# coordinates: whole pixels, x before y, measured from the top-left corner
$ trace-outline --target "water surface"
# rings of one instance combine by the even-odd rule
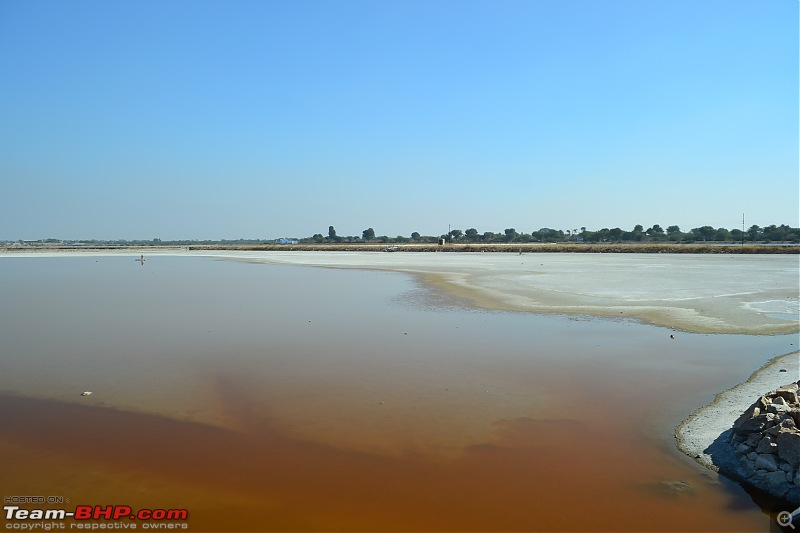
[[[74,503],[189,509],[191,530],[560,531],[749,531],[769,529],[767,518],[743,491],[707,472],[675,450],[671,431],[684,416],[776,355],[793,350],[797,336],[691,335],[629,321],[467,309],[451,297],[423,288],[413,276],[395,273],[242,263],[202,258],[154,256],[141,266],[128,257],[0,258],[3,295],[0,306],[0,450],[7,466],[0,484],[5,494],[63,494]],[[691,491],[675,491],[673,481],[690,483]]]

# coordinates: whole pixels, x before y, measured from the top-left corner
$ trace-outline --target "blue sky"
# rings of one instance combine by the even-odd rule
[[[743,212],[749,225],[798,224],[798,2],[737,0],[449,1],[140,1],[132,2],[5,0],[0,7],[0,239],[69,238],[126,239],[233,239],[326,234],[329,224],[346,237],[372,226],[378,235],[441,234],[448,228],[530,232],[545,226],[560,229],[667,225],[739,228]]]

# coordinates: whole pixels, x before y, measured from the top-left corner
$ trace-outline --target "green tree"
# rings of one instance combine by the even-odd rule
[[[782,225],[779,227],[774,224],[763,228],[762,233],[764,239],[772,241],[784,241],[788,230],[790,230],[789,226]]]
[[[682,233],[678,225],[672,225],[668,226],[666,231],[669,240],[675,242],[679,241],[682,237]]]
[[[328,235],[331,240],[336,240],[336,232],[334,226],[330,225],[328,231]]]
[[[665,237],[665,233],[662,227],[655,223],[652,227],[647,229],[645,233],[649,236],[652,240],[657,241],[663,240]]]
[[[565,236],[563,230],[557,230],[545,227],[531,233],[532,239],[543,242],[559,242],[564,240]]]
[[[324,240],[324,238],[322,234],[315,234],[312,236],[312,240],[317,243],[322,243]]]
[[[415,241],[420,239],[420,234],[417,232],[413,232],[411,235],[411,239]]]
[[[717,230],[710,226],[703,226],[701,227],[692,229],[691,232],[696,240],[700,240],[706,241],[713,240]]]
[[[609,228],[602,228],[596,232],[592,233],[589,239],[592,242],[607,242],[610,238],[610,232]]]
[[[470,228],[465,231],[465,235],[468,240],[473,242],[477,241],[479,237],[477,229],[473,228]]]
[[[517,235],[516,229],[512,228],[508,228],[504,230],[506,243],[507,242],[511,242],[516,239]]]
[[[373,228],[368,228],[364,230],[363,229],[362,236],[363,240],[368,242],[369,241],[375,239],[375,232]]]
[[[714,236],[714,240],[723,242],[731,239],[731,234],[726,228],[722,228],[722,227],[717,229]]]

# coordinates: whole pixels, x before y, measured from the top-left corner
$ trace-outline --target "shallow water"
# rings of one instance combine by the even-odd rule
[[[6,468],[0,481],[4,495],[64,495],[74,504],[190,509],[190,530],[288,530],[741,531],[768,530],[768,519],[739,487],[719,480],[674,449],[672,434],[675,425],[694,408],[710,401],[714,393],[741,381],[770,357],[793,350],[798,336],[692,335],[632,322],[468,309],[445,295],[422,287],[413,276],[392,273],[229,262],[202,258],[152,256],[143,266],[126,257],[1,258],[0,340],[0,449]],[[690,491],[672,490],[674,480],[690,483]]]

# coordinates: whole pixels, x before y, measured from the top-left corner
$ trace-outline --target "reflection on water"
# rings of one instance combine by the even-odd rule
[[[2,479],[3,494],[63,494],[75,503],[189,508],[191,530],[558,530],[749,531],[767,528],[767,519],[738,487],[722,483],[673,449],[672,429],[689,411],[743,378],[772,356],[789,351],[796,338],[677,334],[633,323],[469,310],[439,294],[426,292],[408,276],[379,272],[330,270],[153,256],[143,266],[123,257],[0,259],[4,291],[0,306],[0,425],[0,452],[9,466]]]

